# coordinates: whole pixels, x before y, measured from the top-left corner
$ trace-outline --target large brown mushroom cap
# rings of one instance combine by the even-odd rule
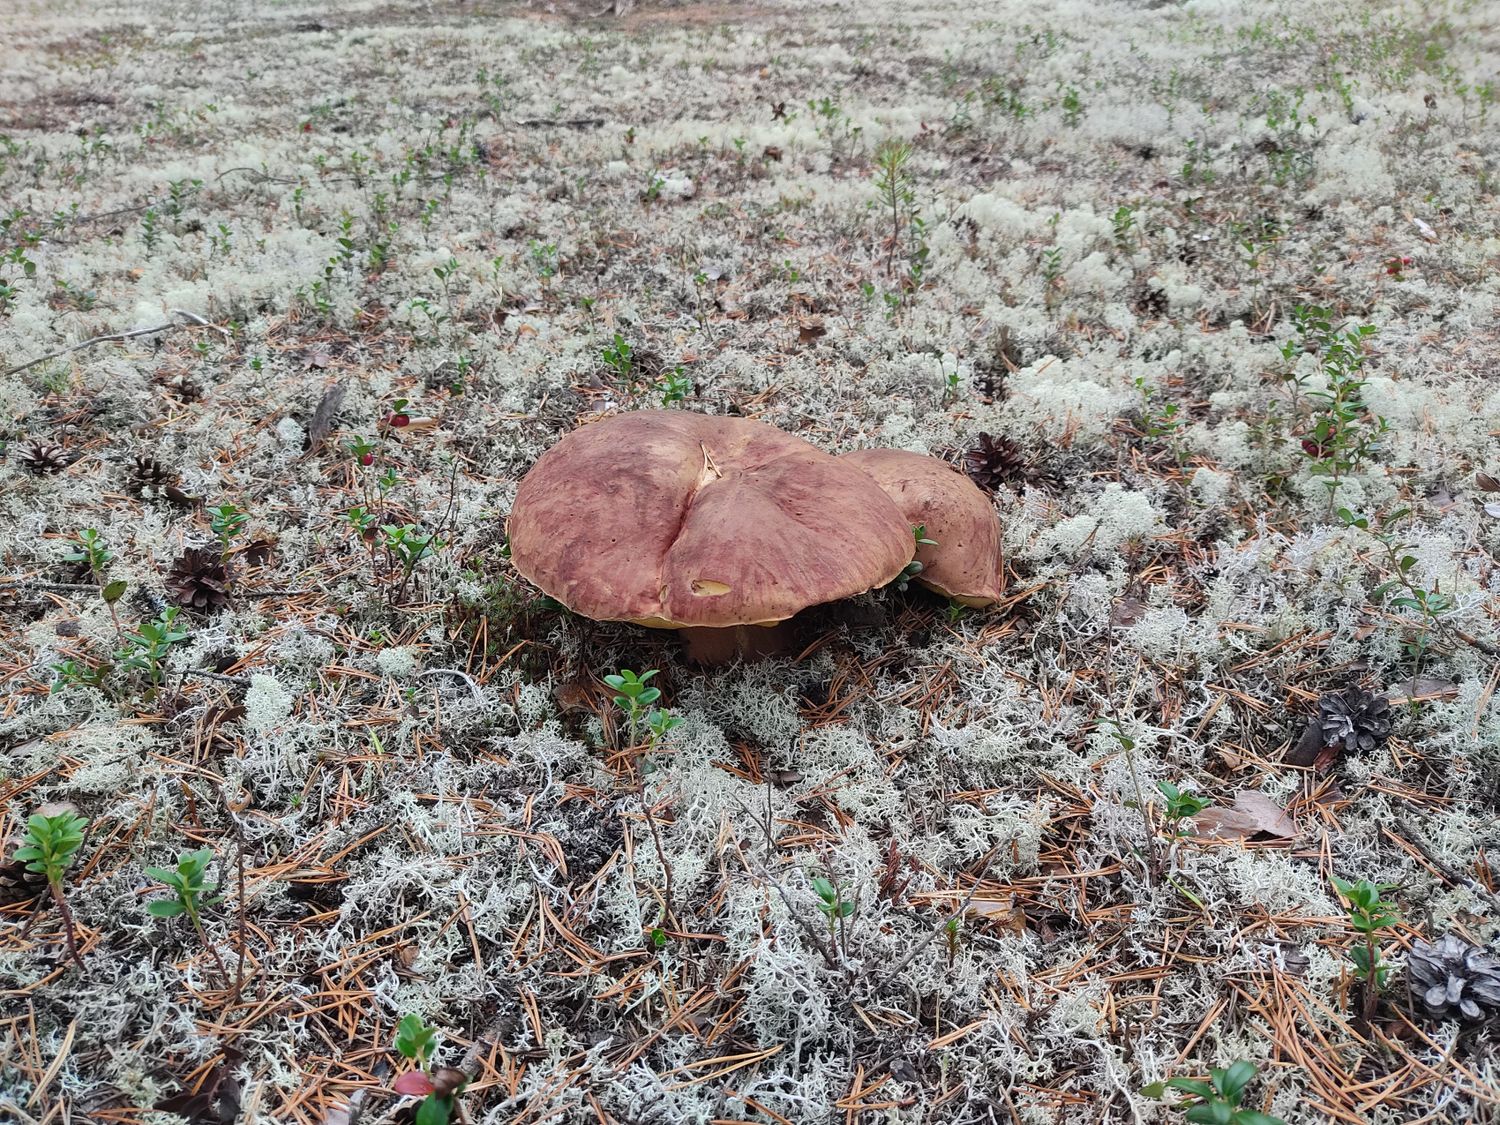
[[[573,611],[595,620],[625,620],[658,627],[721,627],[779,622],[812,605],[852,596],[892,580],[913,557],[911,526],[879,485],[854,465],[823,452],[801,439],[756,421],[675,411],[639,411],[615,416],[574,430],[540,458],[520,483],[507,526],[512,560],[520,574]]]
[[[926,537],[938,545],[919,547],[916,557],[923,567],[915,580],[966,606],[986,606],[998,600],[1004,592],[999,523],[991,501],[969,478],[935,457],[893,449],[871,449],[847,453],[839,459],[859,467],[880,485],[901,510],[910,525],[925,525]]]

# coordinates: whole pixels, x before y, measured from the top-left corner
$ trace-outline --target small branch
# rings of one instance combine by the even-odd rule
[[[890,982],[933,942],[946,928],[950,922],[963,916],[972,903],[989,870],[990,865],[999,847],[997,844],[984,857],[980,871],[969,891],[956,909],[942,920],[939,925],[928,934],[926,938],[914,947],[890,970],[874,982],[877,989]]]
[[[467,673],[459,669],[447,668],[435,668],[422,671],[418,678],[424,678],[441,675],[447,675],[456,677],[464,681],[471,691],[476,702],[482,707],[486,703],[478,683]]]
[[[605,123],[605,118],[587,117],[578,118],[549,118],[515,119],[514,124],[519,127],[529,128],[555,126],[584,128],[589,127],[602,127]]]
[[[102,335],[84,341],[67,348],[52,352],[9,369],[3,374],[8,377],[53,359],[63,357],[101,343],[120,342],[139,337],[190,327],[205,327],[220,333],[227,339],[231,338],[230,333],[197,315],[183,310],[173,309],[168,311],[174,318],[182,318],[146,328],[135,329]]]
[[[53,899],[61,917],[68,950],[73,960],[82,971],[85,967],[77,945],[72,914],[61,888],[58,884],[48,881]]]

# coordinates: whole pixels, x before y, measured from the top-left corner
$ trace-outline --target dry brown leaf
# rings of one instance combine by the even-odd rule
[[[971,919],[990,927],[1018,934],[1024,933],[1026,929],[1026,919],[1023,911],[1017,908],[1014,896],[1008,896],[1002,900],[986,900],[976,899],[970,902],[965,912]]]
[[[1296,824],[1283,808],[1259,791],[1247,790],[1236,793],[1234,805],[1228,808],[1216,806],[1208,808],[1193,818],[1201,837],[1248,840],[1257,836],[1267,836],[1278,839],[1288,839],[1297,836]]]
[[[1393,703],[1422,702],[1455,698],[1458,694],[1458,686],[1452,682],[1438,677],[1413,676],[1391,685],[1386,691],[1386,698]]]
[[[306,442],[306,451],[315,452],[327,437],[346,394],[346,386],[341,382],[329,387],[316,407],[308,426]]]

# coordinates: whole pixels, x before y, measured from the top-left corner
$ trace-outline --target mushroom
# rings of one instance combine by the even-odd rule
[[[911,525],[879,485],[856,466],[762,422],[673,411],[637,411],[594,422],[570,433],[540,457],[519,485],[507,526],[512,561],[520,574],[572,611],[592,619],[683,630],[690,658],[707,663],[774,650],[785,639],[766,630],[810,606],[851,596],[881,585],[899,575],[914,555]]]
[[[938,458],[895,449],[867,449],[842,455],[839,460],[855,465],[874,479],[896,504],[909,524],[926,528],[924,537],[936,544],[919,546],[915,559],[923,565],[914,580],[960,604],[978,608],[995,603],[1002,595],[1004,586],[999,523],[990,499],[967,477]]]

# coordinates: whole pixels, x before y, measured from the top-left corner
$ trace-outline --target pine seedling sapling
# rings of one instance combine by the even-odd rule
[[[64,893],[64,882],[67,869],[82,843],[88,821],[70,810],[50,815],[38,813],[29,818],[23,844],[13,858],[26,864],[26,869],[45,878],[52,898],[62,920],[69,953],[76,964],[83,969],[83,963],[77,945],[73,918]]]
[[[468,1075],[456,1068],[449,1067],[431,1068],[431,1058],[436,1046],[436,1029],[424,1023],[417,1014],[407,1014],[398,1024],[395,1047],[402,1056],[418,1064],[419,1069],[406,1072],[397,1078],[393,1086],[396,1093],[423,1097],[414,1117],[415,1125],[448,1125],[455,1109],[455,1101],[468,1082]]]
[[[1384,961],[1380,940],[1382,932],[1393,928],[1401,920],[1396,904],[1382,897],[1384,892],[1394,888],[1396,884],[1374,883],[1364,879],[1351,883],[1334,876],[1332,881],[1336,889],[1346,902],[1350,925],[1363,937],[1363,943],[1350,948],[1348,955],[1355,968],[1355,979],[1361,983],[1361,1014],[1367,1023],[1373,1016],[1379,994],[1385,986],[1391,967]]]
[[[229,977],[215,946],[209,940],[201,922],[201,907],[220,901],[221,896],[211,898],[218,885],[206,880],[207,870],[213,859],[213,850],[206,848],[179,856],[175,869],[146,867],[146,874],[164,885],[173,893],[173,897],[152,901],[147,906],[148,913],[154,917],[169,918],[186,915],[202,943],[210,952],[226,984]]]
[[[1246,1087],[1257,1076],[1257,1067],[1248,1061],[1240,1059],[1229,1067],[1211,1069],[1209,1081],[1179,1077],[1149,1085],[1141,1091],[1145,1096],[1160,1099],[1169,1088],[1192,1095],[1195,1100],[1189,1104],[1185,1118],[1196,1125],[1286,1125],[1281,1119],[1240,1106]]]
[[[604,683],[615,691],[614,702],[626,715],[630,728],[630,744],[634,746],[640,722],[646,717],[648,708],[661,697],[660,690],[646,682],[658,674],[658,670],[650,669],[638,675],[629,669],[621,669],[620,673],[603,676]]]

